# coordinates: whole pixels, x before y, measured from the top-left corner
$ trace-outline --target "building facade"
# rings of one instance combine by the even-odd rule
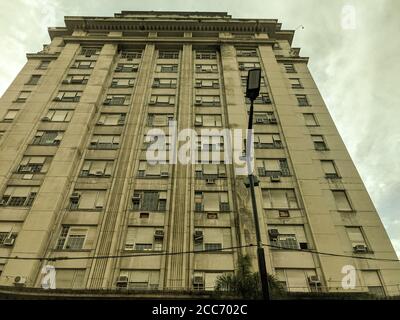
[[[123,11],[113,17],[65,17],[65,27],[49,28],[51,43],[40,52],[26,55],[29,60],[0,100],[0,286],[41,287],[45,265],[55,266],[57,288],[188,290],[212,290],[218,275],[234,272],[239,254],[250,254],[256,269],[255,230],[249,191],[244,184],[246,176],[236,173],[238,165],[227,163],[222,158],[233,146],[229,135],[203,134],[201,129],[247,129],[249,103],[244,96],[248,69],[262,68],[261,93],[255,102],[254,125],[254,152],[256,173],[260,182],[256,190],[257,203],[268,272],[275,275],[288,291],[369,292],[381,295],[400,294],[400,264],[384,228],[307,67],[308,59],[299,55],[299,49],[291,47],[294,31],[284,31],[276,19],[235,19],[225,13],[201,12],[143,12]],[[196,155],[221,154],[221,162],[184,163],[171,158],[171,151],[185,142],[172,143],[171,135],[189,128],[205,138],[195,142]],[[166,161],[154,164],[148,161],[148,148],[159,139],[155,130],[166,132]],[[354,277],[354,287],[347,289],[341,284],[346,274]]]

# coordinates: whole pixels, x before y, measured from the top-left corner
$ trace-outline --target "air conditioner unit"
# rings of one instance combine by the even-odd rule
[[[321,283],[320,278],[319,280],[318,276],[314,275],[308,277],[309,284],[316,286],[314,285],[320,285]]]
[[[270,178],[271,182],[279,182],[280,180],[280,175],[272,175]]]
[[[62,84],[69,84],[70,82],[70,81],[66,79],[62,81]]]
[[[98,176],[103,176],[103,171],[96,171],[95,175]]]
[[[193,284],[196,285],[200,285],[204,284],[204,277],[202,276],[194,276],[193,279]]]
[[[48,122],[52,120],[48,117],[46,116],[42,118],[42,121]]]
[[[71,200],[78,200],[80,197],[80,193],[76,192],[73,192],[70,197]]]
[[[167,172],[161,172],[160,175],[162,177],[169,177],[169,173]]]
[[[279,232],[278,229],[269,229],[268,232],[270,239],[275,239],[279,236]]]
[[[6,201],[2,199],[1,201],[0,199],[0,206],[5,206],[6,205]]]
[[[264,123],[265,122],[264,119],[258,118],[256,119],[256,123]]]
[[[26,279],[25,277],[17,276],[14,279],[14,285],[19,286],[24,286],[26,283]]]
[[[202,121],[195,121],[195,126],[202,126]]]
[[[278,121],[274,118],[270,118],[272,119],[269,119],[270,124],[276,124],[277,122]]]
[[[5,246],[13,246],[15,241],[15,238],[11,237],[7,237],[9,238],[4,239],[3,244]]]
[[[164,237],[164,230],[155,230],[154,234],[154,238],[157,240],[162,240]]]
[[[141,198],[140,194],[133,194],[132,199],[132,201],[139,201]]]
[[[115,71],[117,72],[121,72],[122,71],[122,67],[121,66],[117,66],[119,67],[116,67]]]
[[[358,245],[355,245],[353,248],[354,252],[367,252],[368,250],[367,251],[367,246],[362,244]]]
[[[215,184],[215,179],[213,178],[207,178],[206,180],[206,184]]]
[[[203,231],[200,230],[196,230],[194,233],[194,241],[197,242],[202,242],[203,240]]]
[[[105,105],[110,105],[112,99],[107,99],[102,103]]]
[[[117,287],[123,288],[128,286],[128,280],[129,282],[128,276],[119,276],[117,279],[116,283]]]

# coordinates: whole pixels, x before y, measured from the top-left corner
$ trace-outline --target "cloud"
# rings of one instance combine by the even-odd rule
[[[63,15],[76,15],[109,16],[122,10],[139,10],[226,11],[234,17],[277,18],[283,23],[283,28],[294,29],[303,24],[306,29],[296,31],[294,46],[302,47],[301,54],[310,57],[309,67],[339,131],[358,170],[384,222],[399,255],[400,230],[393,228],[392,222],[398,214],[400,203],[398,199],[400,178],[400,133],[398,122],[400,118],[400,96],[398,88],[400,37],[395,35],[400,28],[398,16],[400,9],[400,1],[394,0],[379,1],[369,0],[341,0],[321,3],[321,0],[278,0],[270,1],[264,0],[250,1],[235,0],[173,1],[114,1],[96,0],[82,1],[19,0],[15,1],[0,1],[0,12],[7,12],[0,21],[2,45],[0,64],[0,95],[4,92],[26,61],[25,53],[39,51],[44,43],[48,43],[47,26],[63,26]],[[351,6],[355,9],[356,29],[346,29],[342,28],[343,8],[346,4]]]

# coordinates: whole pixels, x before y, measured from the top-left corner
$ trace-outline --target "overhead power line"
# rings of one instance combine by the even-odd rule
[[[172,252],[156,252],[136,253],[128,254],[108,255],[90,256],[86,257],[80,256],[71,256],[49,257],[30,257],[10,256],[8,257],[4,256],[0,256],[0,259],[17,260],[27,260],[50,261],[75,260],[85,260],[108,259],[117,259],[137,257],[160,256],[169,256],[185,254],[205,253],[230,251],[234,251],[238,249],[252,247],[256,247],[256,244],[250,244],[246,245],[227,247],[219,249],[203,250],[182,251]],[[358,256],[324,252],[319,251],[311,249],[300,249],[284,247],[279,246],[270,244],[263,244],[263,246],[277,249],[324,255],[338,257],[343,257],[355,259],[372,260],[379,261],[396,262],[400,262],[399,259],[380,258],[372,257]]]

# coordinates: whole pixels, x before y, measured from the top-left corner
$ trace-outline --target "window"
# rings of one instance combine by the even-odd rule
[[[118,135],[94,135],[91,140],[89,149],[105,149],[103,150],[112,149],[116,149],[119,147],[120,143],[120,136]]]
[[[316,120],[315,114],[311,113],[303,113],[303,115],[306,126],[318,126],[318,124]]]
[[[257,57],[257,50],[255,49],[236,49],[236,52],[238,57]]]
[[[170,150],[170,146],[171,140],[170,136],[161,134],[156,134],[152,133],[154,134],[145,134],[143,146],[142,150],[147,150],[150,146],[151,145],[157,143],[157,146],[153,146],[155,147],[160,151],[165,151]]]
[[[265,176],[289,176],[290,174],[287,161],[286,159],[256,159],[256,166],[258,171],[258,175],[262,177]]]
[[[51,158],[42,156],[24,156],[22,160],[18,167],[17,172],[20,173],[46,173],[50,164]]]
[[[224,137],[219,135],[202,135],[197,137],[197,142],[198,150],[201,151],[223,151],[224,149]]]
[[[9,109],[6,113],[3,118],[3,121],[7,121],[10,122],[14,120],[19,110],[15,110]]]
[[[42,62],[41,60],[37,69],[46,70],[48,67],[51,61],[47,60],[42,60]]]
[[[217,55],[215,51],[197,51],[196,49],[196,59],[208,60],[211,59],[216,59]]]
[[[196,64],[195,69],[197,74],[198,73],[217,73],[218,71],[218,69],[217,64]]]
[[[130,61],[134,59],[141,59],[142,55],[142,51],[128,50],[122,50],[120,53],[121,59],[127,59],[125,60]]]
[[[241,84],[244,88],[244,90],[246,90],[247,84],[247,76],[241,76]],[[265,78],[262,76],[261,75],[260,83],[260,87],[266,86]]]
[[[310,282],[311,277],[318,279],[318,277],[315,269],[296,269],[292,268],[288,269],[276,268],[275,270],[275,274],[278,280],[285,289],[290,292],[317,292],[321,291],[321,282]]]
[[[282,142],[280,138],[279,134],[255,134],[254,137],[254,148],[259,149],[265,149],[282,148]]]
[[[220,96],[214,95],[196,95],[195,100],[195,105],[215,106],[219,106],[220,104]]]
[[[303,225],[269,225],[268,227],[269,231],[268,231],[271,243],[273,245],[280,248],[287,249],[308,249],[308,246],[305,231]]]
[[[296,89],[302,89],[303,87],[303,85],[301,83],[299,78],[289,78],[291,84],[291,88]]]
[[[218,127],[222,126],[222,119],[221,115],[208,115],[198,114],[196,115],[195,116],[195,126],[212,127]]]
[[[161,163],[151,164],[146,161],[147,160],[143,160],[139,162],[138,176],[141,177],[147,177],[152,178],[150,177],[160,178],[160,177],[164,178],[169,176],[169,168],[168,164],[159,164]]]
[[[154,78],[154,81],[152,87],[155,88],[176,88],[177,83],[177,79],[173,78]]]
[[[111,87],[116,88],[124,88],[133,87],[134,85],[134,78],[115,78],[115,76],[112,80]]]
[[[219,88],[219,80],[217,79],[196,79],[195,82],[195,87],[198,88]]]
[[[128,227],[125,243],[124,250],[126,251],[130,251],[134,250],[139,251],[160,251],[162,250],[164,235],[164,231],[162,228],[144,227]]]
[[[135,191],[132,198],[132,209],[136,211],[162,211],[160,212],[166,211],[167,191]]]
[[[367,252],[369,251],[367,243],[365,239],[364,234],[361,228],[362,227],[346,227],[346,231],[353,250],[353,252],[358,253]]]
[[[125,124],[125,120],[126,114],[124,113],[101,113],[100,116],[99,121],[98,119],[97,125],[112,126],[123,125]]]
[[[264,93],[260,93],[260,95],[255,99],[253,103],[256,104],[270,104],[272,103],[271,100],[269,93],[265,92]],[[245,97],[247,105],[248,104],[250,104],[250,99]]]
[[[80,69],[93,69],[95,64],[95,61],[91,60],[77,60],[72,64],[71,68]]]
[[[178,65],[176,64],[157,64],[156,67],[156,72],[163,73],[174,73],[178,72]]]
[[[294,65],[295,64],[289,63],[284,63],[283,65],[285,69],[286,73],[296,73],[296,71]]]
[[[205,212],[209,211],[214,212],[225,212],[230,211],[230,207],[228,199],[228,192],[209,192],[195,191],[195,212]]]
[[[298,209],[298,205],[297,200],[294,189],[262,189],[263,201],[263,205],[264,209]]]
[[[385,291],[380,278],[378,270],[366,270],[362,271],[362,276],[364,280],[365,285],[367,288],[369,293],[376,296],[381,297],[382,297],[386,296]]]
[[[75,190],[72,194],[70,198],[70,210],[102,210],[105,204],[105,200],[106,190]]]
[[[59,91],[57,95],[54,99],[54,101],[71,102],[79,102],[81,97],[82,93],[81,91]]]
[[[306,95],[296,95],[297,100],[298,102],[298,106],[310,106],[310,104],[309,103]]]
[[[252,115],[254,115],[253,122],[255,124],[277,124],[277,120],[273,112],[257,112]]]
[[[220,251],[222,248],[222,244],[220,243],[205,243],[204,246],[204,250],[209,251]]]
[[[230,228],[225,228],[216,227],[212,228],[207,228],[195,229],[193,235],[194,251],[218,251],[224,248],[228,248],[232,246],[231,233]]]
[[[113,169],[113,161],[101,160],[85,160],[81,171],[80,174],[82,177],[110,177]]]
[[[338,211],[353,211],[353,210],[350,203],[345,191],[343,190],[333,190],[332,192],[335,200],[336,206]]]
[[[170,121],[173,121],[174,117],[174,115],[172,114],[148,114],[147,122],[147,126],[153,127],[157,127],[168,126]]]
[[[239,62],[239,70],[242,71],[247,71],[254,68],[261,68],[260,63],[256,62]]]
[[[175,103],[175,95],[151,95],[150,99],[149,104],[153,105],[156,104],[160,104],[164,105],[165,104],[170,105],[174,105]]]
[[[31,91],[21,91],[15,101],[16,102],[25,102],[29,97],[31,93]]]
[[[67,226],[63,226],[56,246],[56,250],[82,250],[84,247],[84,245],[86,238],[88,230],[85,228],[80,228]]]
[[[115,72],[124,72],[128,73],[133,72],[138,72],[139,65],[138,64],[122,63],[118,63],[117,68],[116,66]]]
[[[72,75],[67,75],[67,77],[61,82],[64,84],[85,84],[88,82],[90,75],[88,74],[74,74]]]
[[[30,79],[26,84],[27,85],[37,85],[41,77],[41,75],[32,75]]]
[[[128,283],[124,283],[120,285],[117,282],[117,286],[126,288],[130,290],[148,290],[146,289],[156,290],[158,289],[160,280],[160,270],[121,270],[119,277],[125,277],[128,281]]]
[[[72,110],[57,110],[53,109],[48,111],[45,117],[42,118],[42,121],[61,122],[69,122],[71,119],[74,111]]]
[[[120,106],[129,104],[131,96],[129,95],[114,95],[110,94],[106,96],[106,98],[103,103],[105,105],[120,105]]]
[[[321,160],[322,169],[323,169],[326,178],[333,179],[339,178],[339,176],[338,174],[333,160]]]
[[[0,199],[0,203],[5,206],[9,206],[22,207],[22,206],[29,207],[32,205],[38,191],[39,187],[23,186],[8,186],[5,191],[1,200]]]
[[[0,131],[0,142],[5,133],[5,131]]]
[[[100,47],[82,47],[81,50],[80,55],[84,55],[85,57],[89,57],[99,55],[101,51],[102,48]]]
[[[195,167],[195,175],[197,179],[209,179],[226,178],[226,168],[224,163],[217,164],[213,163],[209,163],[205,164],[204,163],[202,164],[196,164]]]
[[[32,144],[37,145],[59,145],[63,137],[64,132],[58,131],[38,131],[35,136],[33,140]]]
[[[4,245],[5,240],[9,239],[13,239],[15,243],[15,239],[16,239],[18,234],[14,232],[0,232],[0,246]],[[2,264],[1,266],[0,264],[0,272],[1,270]],[[1,276],[1,271],[0,274]]]
[[[57,268],[56,271],[56,282],[57,288],[72,289],[83,289],[84,287],[84,278],[86,270],[84,269],[61,269]]]
[[[170,51],[172,50],[164,51],[160,50],[158,56],[159,59],[178,59],[179,57],[179,51]]]
[[[313,141],[315,150],[320,151],[324,151],[328,150],[327,146],[322,135],[311,135],[312,141]]]

